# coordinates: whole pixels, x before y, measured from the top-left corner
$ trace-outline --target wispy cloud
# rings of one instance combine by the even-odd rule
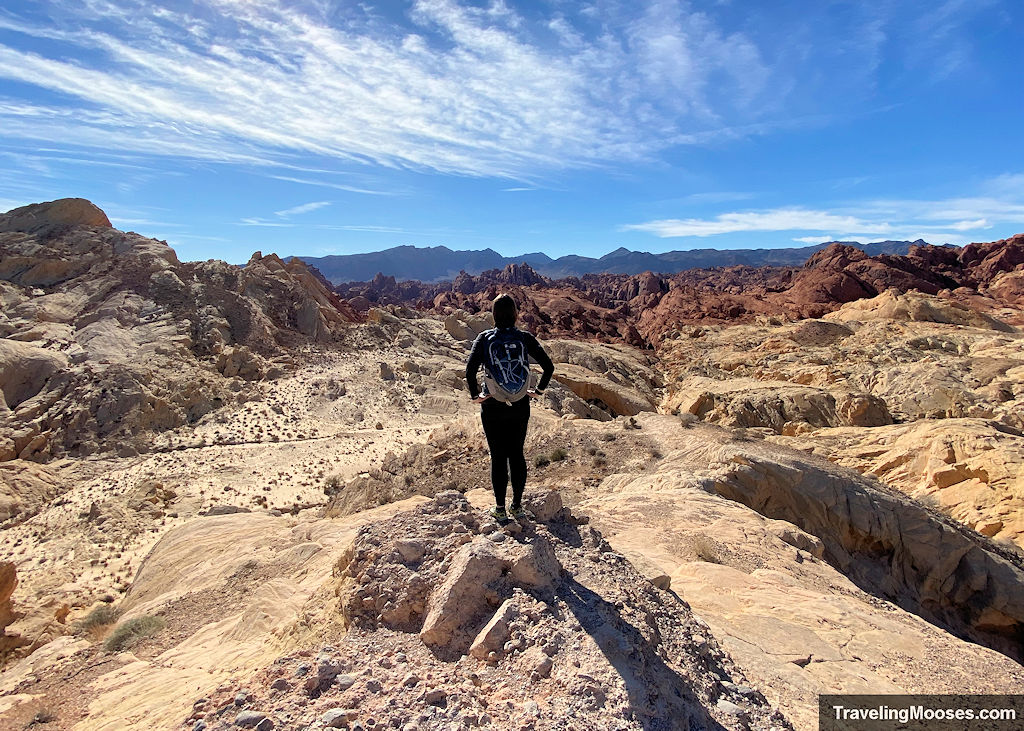
[[[197,0],[191,12],[136,0],[88,0],[75,6],[60,5],[65,27],[0,15],[0,26],[63,48],[51,56],[0,43],[0,76],[77,100],[75,107],[11,99],[0,105],[0,127],[11,137],[109,147],[141,153],[271,165],[308,152],[336,160],[464,174],[522,177],[537,171],[641,158],[670,144],[714,137],[719,127],[735,135],[736,123],[760,122],[753,100],[765,91],[769,74],[755,43],[742,33],[722,31],[711,17],[675,2],[660,0],[638,7],[610,6],[600,19],[559,16],[538,22],[499,2],[486,7],[462,6],[454,0],[414,0],[406,18],[384,20],[362,6],[335,9],[333,24],[317,2],[298,6],[278,0]]]
[[[817,210],[795,207],[726,212],[710,218],[661,219],[621,226],[619,230],[646,232],[662,238],[715,236],[723,234],[749,232],[821,232],[820,234],[793,237],[797,242],[810,243],[853,237],[873,239],[879,237],[919,238],[956,243],[969,242],[968,232],[981,232],[998,224],[1024,225],[1024,187],[1013,188],[1019,176],[1007,174],[983,183],[981,189],[1005,193],[999,197],[989,196],[951,198],[936,200],[889,199],[853,202],[838,206],[833,210]]]
[[[361,194],[387,196],[399,194],[393,191],[385,191],[362,188],[349,185],[311,179],[291,177],[293,176],[270,175],[269,178],[295,183],[329,188],[349,192]]]
[[[807,230],[860,230],[869,224],[855,217],[839,215],[827,212],[797,208],[781,208],[755,212],[732,212],[722,214],[712,219],[665,219],[621,226],[621,230],[647,232],[663,238],[692,236],[703,237],[726,233]]]
[[[284,228],[293,227],[297,224],[273,220],[269,220],[257,217],[248,217],[240,220],[236,225],[245,226],[279,228]]]
[[[294,215],[298,215],[308,213],[331,205],[331,201],[316,201],[295,206],[290,208],[275,212],[275,215],[283,218],[287,218]]]

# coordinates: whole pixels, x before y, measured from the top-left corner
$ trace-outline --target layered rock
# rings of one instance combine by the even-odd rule
[[[1021,651],[1009,618],[1022,597],[1024,575],[1019,557],[888,489],[827,462],[765,441],[734,438],[728,430],[682,424],[668,417],[646,414],[637,417],[644,438],[656,443],[665,456],[644,473],[622,471],[605,479],[599,491],[580,504],[613,545],[653,578],[659,577],[692,606],[772,701],[780,705],[798,728],[816,728],[817,693],[1006,692],[1024,678],[1020,666],[1005,656],[951,636],[921,617],[1012,655]]]
[[[265,360],[283,355],[283,348],[310,340],[327,343],[340,325],[358,319],[358,315],[300,261],[284,263],[276,256],[255,255],[244,268],[219,262],[181,263],[166,243],[114,230],[100,209],[78,198],[32,205],[0,216],[0,291],[3,302],[0,348],[0,458],[43,460],[66,454],[83,455],[99,450],[131,453],[146,446],[148,432],[182,426],[237,398],[247,398],[240,380],[255,381],[282,372]]]
[[[838,463],[875,476],[925,504],[941,510],[983,535],[1024,547],[1024,436],[992,420],[962,419],[925,420],[869,430],[843,428],[818,430],[811,439],[796,438],[790,443],[809,449]]]

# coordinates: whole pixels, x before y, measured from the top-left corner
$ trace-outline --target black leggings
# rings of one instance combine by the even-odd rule
[[[510,405],[491,399],[483,403],[481,409],[481,418],[491,457],[491,476],[492,486],[497,506],[505,506],[506,492],[510,473],[513,492],[513,507],[520,506],[527,475],[527,467],[524,452],[524,445],[530,413],[529,396]]]

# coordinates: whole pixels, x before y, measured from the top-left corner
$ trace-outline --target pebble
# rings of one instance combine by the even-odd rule
[[[427,691],[424,695],[423,700],[430,705],[439,705],[444,704],[447,698],[447,693],[442,689],[436,688]]]
[[[410,673],[402,680],[402,685],[406,687],[413,687],[420,682],[420,677],[414,673]]]
[[[535,718],[540,716],[540,711],[539,704],[536,702],[531,700],[524,703],[524,710],[526,714]]]
[[[716,704],[716,708],[723,713],[741,719],[746,717],[746,713],[742,707],[726,699],[720,698]]]
[[[346,690],[352,686],[356,681],[355,677],[349,674],[337,675],[334,682],[342,691]]]
[[[308,664],[304,663],[299,665],[296,669],[294,673],[296,677],[302,677],[308,674],[312,667]]]
[[[241,691],[235,696],[234,701],[235,706],[241,706],[245,704],[248,700],[248,696],[245,691]]]
[[[333,708],[326,711],[321,718],[321,721],[326,728],[340,728],[346,726],[349,720],[355,720],[356,712],[350,709],[337,708]]]
[[[504,532],[500,531],[494,531],[487,536],[488,539],[494,542],[498,543],[502,542],[506,540],[508,536]]]
[[[250,710],[246,710],[239,713],[235,720],[234,725],[239,727],[259,729],[262,731],[273,728],[273,723],[264,713]],[[263,725],[269,721],[269,726]]]
[[[192,731],[206,731],[207,725],[204,720],[197,720],[193,726]]]
[[[291,689],[291,684],[284,678],[278,678],[274,680],[270,687],[274,690],[281,691],[287,691]]]

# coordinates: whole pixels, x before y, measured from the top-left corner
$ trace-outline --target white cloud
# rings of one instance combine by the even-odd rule
[[[316,180],[277,175],[270,175],[271,178],[284,181],[296,183],[330,188],[360,194],[389,196],[398,194],[392,191],[383,191],[356,187],[348,185]]]
[[[662,219],[621,226],[619,230],[647,232],[662,238],[681,237],[703,237],[742,232],[821,232],[814,235],[793,237],[795,241],[812,244],[832,240],[857,239],[880,240],[891,239],[924,240],[959,244],[971,242],[969,232],[980,232],[998,225],[1024,225],[1024,186],[1015,187],[1011,184],[1024,177],[1008,174],[980,184],[982,190],[1000,190],[1006,193],[1000,197],[964,197],[933,200],[894,199],[851,202],[831,210],[817,210],[789,207],[752,211],[726,212],[710,218]]]
[[[258,164],[285,164],[306,153],[342,161],[464,174],[524,178],[537,171],[639,159],[670,145],[760,131],[758,112],[749,102],[766,88],[767,73],[755,43],[741,33],[724,33],[710,17],[668,0],[656,0],[645,7],[615,6],[584,31],[565,16],[531,20],[501,2],[482,9],[447,0],[414,0],[409,17],[389,22],[358,5],[327,12],[316,3],[297,6],[278,0],[196,0],[192,13],[138,0],[93,0],[71,5],[50,0],[67,26],[35,24],[0,15],[0,26],[45,39],[52,55],[0,43],[0,78],[42,88],[75,102],[66,106],[10,98],[0,106],[0,126],[7,137],[117,149],[139,153]],[[329,25],[324,18],[343,13],[344,21]],[[553,46],[539,38],[540,32],[561,40]]]
[[[651,233],[662,238],[694,236],[703,237],[726,233],[807,230],[865,230],[871,226],[866,222],[851,216],[837,215],[832,213],[798,208],[782,208],[757,212],[734,212],[722,214],[712,219],[666,219],[622,226],[621,231],[641,231]],[[888,224],[878,224],[884,228]]]
[[[280,228],[293,227],[297,224],[263,219],[258,217],[248,217],[240,220],[236,225],[260,227]]]
[[[317,201],[299,205],[283,210],[274,212],[276,216],[287,218],[294,215],[298,215],[311,212],[322,208],[331,205],[331,201]]]

